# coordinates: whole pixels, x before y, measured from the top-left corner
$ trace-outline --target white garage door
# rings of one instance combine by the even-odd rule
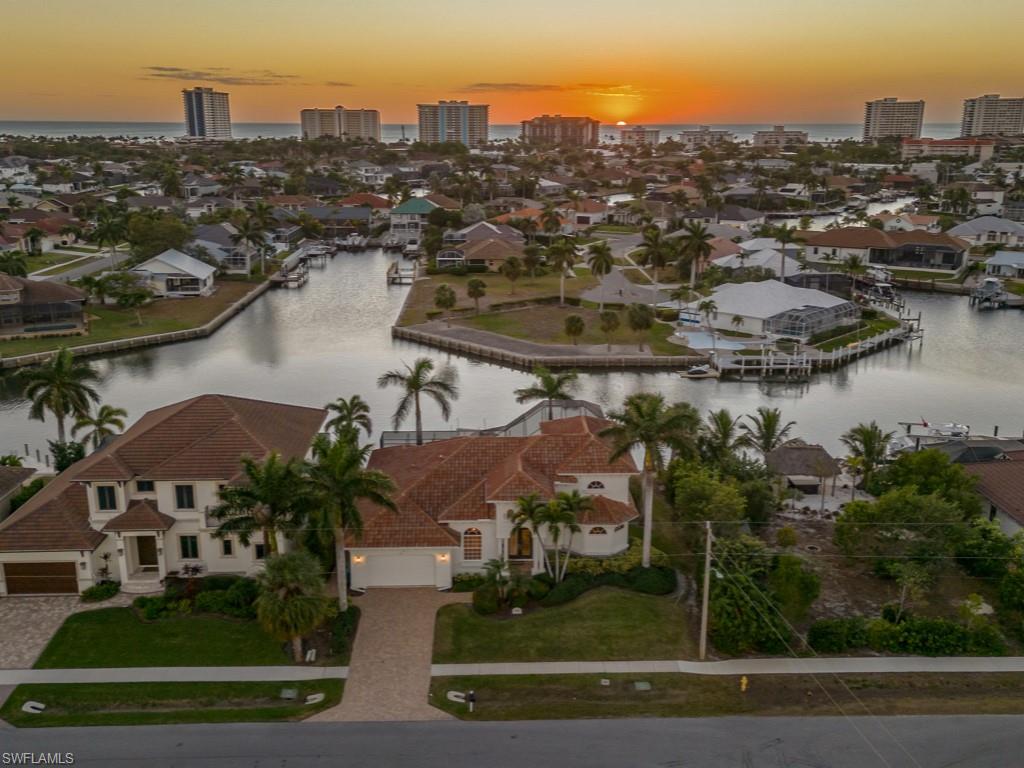
[[[367,586],[434,586],[436,581],[435,570],[435,558],[433,554],[395,554],[391,555],[381,554],[368,554],[366,561],[368,571]]]

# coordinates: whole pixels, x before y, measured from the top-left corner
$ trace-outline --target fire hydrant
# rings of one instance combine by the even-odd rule
[[[746,693],[748,686],[748,679],[745,675],[740,678],[740,688],[741,692]]]

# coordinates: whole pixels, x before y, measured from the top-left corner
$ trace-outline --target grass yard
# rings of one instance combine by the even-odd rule
[[[287,665],[292,663],[281,644],[268,635],[253,621],[236,621],[207,616],[190,616],[142,622],[130,608],[106,608],[75,614],[69,617],[48,644],[34,666],[39,669],[180,666],[256,666]]]
[[[942,282],[963,282],[963,276],[959,275],[953,275],[949,273],[935,272],[924,270],[890,268],[889,270],[894,278],[901,279],[918,280]]]
[[[48,252],[29,256],[26,257],[26,263],[27,271],[31,273],[52,267],[56,267],[81,258],[86,254],[79,252],[55,251]],[[53,273],[57,273],[56,269]]]
[[[520,309],[464,316],[452,321],[465,326],[542,344],[560,344],[571,345],[572,341],[564,332],[565,318],[574,313],[583,317],[585,325],[584,334],[578,338],[579,345],[607,345],[607,339],[600,329],[599,312],[595,309],[584,307],[559,307],[555,305],[538,305]],[[644,348],[660,355],[685,355],[691,353],[686,347],[668,341],[674,330],[670,324],[656,322],[644,336]],[[625,314],[620,312],[620,328],[610,337],[613,345],[627,345],[639,351],[639,335],[628,328]]]
[[[677,659],[687,657],[689,651],[683,610],[671,599],[610,588],[598,588],[562,606],[537,609],[519,617],[499,619],[477,615],[469,605],[448,605],[439,610],[435,628],[434,663],[507,662],[660,659]]]
[[[841,714],[812,677],[800,675],[749,675],[747,692],[741,692],[739,676],[705,676],[663,673],[638,675],[578,675],[439,677],[432,680],[432,702],[463,720],[519,720],[630,717],[701,717],[735,715],[787,716],[819,715],[836,716]],[[842,680],[876,715],[943,714],[1018,714],[1024,712],[1024,675],[994,674],[927,674],[843,675]],[[846,689],[829,674],[817,678],[848,715],[866,714]],[[447,701],[446,691],[473,689],[477,696],[475,711],[470,714],[466,705]],[[651,683],[650,691],[637,691],[633,685],[637,680]],[[609,687],[599,684],[602,677],[611,681]]]
[[[480,301],[481,311],[487,311],[493,304],[533,300],[559,296],[559,276],[553,273],[539,275],[533,278],[525,274],[513,284],[498,273],[472,273],[464,276],[445,274],[434,275],[414,283],[407,298],[402,312],[396,324],[402,326],[414,325],[425,322],[428,318],[426,313],[435,311],[434,296],[437,285],[448,284],[454,289],[457,297],[456,309],[472,309],[476,306],[466,293],[467,282],[474,278],[483,280],[487,285],[486,294]],[[582,292],[596,286],[598,282],[586,268],[576,268],[576,278],[565,278],[565,296],[578,298]]]
[[[340,701],[343,689],[342,680],[318,680],[297,682],[234,682],[198,683],[192,682],[61,684],[20,685],[15,689],[0,712],[0,717],[16,727],[56,727],[194,723],[256,722],[299,720],[335,705]],[[47,704],[44,713],[30,714],[21,711],[22,704],[30,700]],[[327,696],[320,704],[304,705],[305,696],[321,692]],[[296,689],[298,693],[296,700],[282,700],[279,695],[284,688]]]
[[[864,327],[852,332],[823,341],[815,346],[822,351],[830,352],[853,343],[874,337],[899,326],[899,322],[895,319],[887,316],[880,316],[871,320],[863,321]]]
[[[61,346],[71,347],[112,340],[182,330],[204,325],[255,288],[254,283],[244,280],[218,280],[216,292],[211,297],[175,299],[159,299],[141,309],[143,324],[138,326],[135,312],[110,305],[101,306],[89,305],[86,310],[90,316],[90,333],[78,336],[58,336],[0,341],[0,358],[53,350]]]

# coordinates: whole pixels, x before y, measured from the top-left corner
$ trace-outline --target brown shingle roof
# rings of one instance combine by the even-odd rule
[[[984,462],[968,463],[963,464],[965,471],[977,478],[976,491],[1020,524],[1024,525],[1024,461],[1016,460],[996,460]]]
[[[779,447],[767,454],[765,461],[767,468],[775,473],[786,476],[831,477],[840,474],[840,468],[836,460],[820,445],[810,445],[798,440],[793,440]]]
[[[811,246],[861,248],[894,248],[907,244],[940,245],[963,250],[970,246],[965,241],[945,233],[932,233],[922,230],[887,232],[871,227],[843,227],[838,229],[815,232],[806,237],[805,243]]]
[[[515,242],[500,238],[489,238],[481,240],[473,240],[459,246],[458,249],[462,254],[465,261],[503,261],[512,256],[521,257],[523,252],[522,246]]]
[[[125,512],[113,518],[104,526],[103,531],[165,531],[171,528],[175,522],[174,518],[159,511],[155,501],[147,500],[133,500]]]
[[[21,487],[28,478],[36,472],[33,468],[26,467],[0,466],[0,497],[3,497]]]

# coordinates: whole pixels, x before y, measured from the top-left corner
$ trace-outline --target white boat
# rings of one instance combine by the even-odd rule
[[[705,378],[716,378],[721,374],[709,364],[702,364],[693,366],[686,370],[680,372],[680,376],[684,378],[696,379]]]

